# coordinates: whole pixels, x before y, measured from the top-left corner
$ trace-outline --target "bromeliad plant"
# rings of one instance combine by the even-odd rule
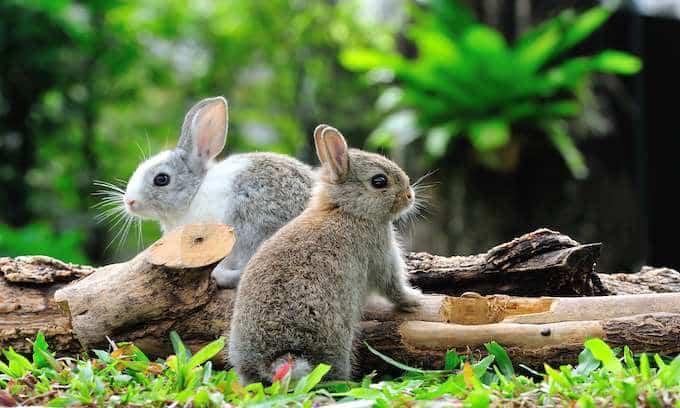
[[[614,50],[605,50],[595,55],[565,58],[564,54],[582,41],[607,21],[613,11],[602,7],[595,7],[581,14],[567,11],[522,35],[514,44],[508,44],[502,35],[492,28],[476,22],[468,10],[454,1],[444,0],[430,0],[425,10],[412,6],[412,22],[405,35],[417,47],[417,57],[408,59],[395,51],[372,48],[350,48],[341,53],[341,61],[348,69],[378,73],[388,72],[393,75],[371,75],[372,78],[393,78],[377,105],[391,112],[368,141],[375,146],[390,147],[422,138],[426,151],[433,160],[442,158],[454,139],[465,135],[476,151],[491,157],[510,142],[514,131],[540,132],[546,135],[562,156],[574,176],[580,178],[587,177],[587,168],[580,152],[566,129],[567,121],[583,112],[592,76],[596,72],[630,75],[641,70],[641,62],[635,56]]]

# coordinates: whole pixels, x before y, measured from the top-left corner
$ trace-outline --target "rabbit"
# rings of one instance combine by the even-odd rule
[[[222,96],[202,100],[189,110],[184,119],[178,144],[174,150],[163,151],[141,163],[130,178],[123,196],[124,209],[133,216],[159,221],[163,234],[189,223],[225,223],[235,228],[236,242],[231,253],[214,268],[212,275],[220,287],[236,287],[241,271],[261,243],[282,226],[302,212],[311,195],[313,176],[311,167],[291,157],[273,153],[256,153],[234,154],[219,162],[214,159],[225,147],[228,123],[228,103]]]
[[[380,155],[348,148],[345,139],[337,129],[319,124],[314,133],[317,154],[321,164],[311,199],[305,211],[265,241],[247,264],[237,290],[229,336],[229,357],[243,384],[258,382],[271,383],[274,374],[290,370],[291,378],[299,378],[320,362],[332,365],[327,379],[347,380],[351,375],[352,346],[367,296],[374,293],[384,296],[402,311],[413,311],[418,307],[422,296],[419,290],[410,287],[406,280],[406,267],[391,222],[413,207],[415,197],[407,175],[393,162]]]

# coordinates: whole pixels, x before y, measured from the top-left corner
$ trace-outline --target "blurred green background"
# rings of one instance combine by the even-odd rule
[[[230,103],[230,127],[226,151],[278,151],[315,163],[310,144],[311,132],[318,123],[330,123],[342,130],[352,145],[391,154],[415,178],[433,170],[429,212],[421,222],[404,229],[408,248],[446,254],[470,254],[540,226],[553,227],[584,241],[605,241],[611,248],[603,256],[603,269],[632,270],[654,258],[650,235],[644,122],[640,110],[643,94],[638,73],[647,69],[634,29],[642,18],[636,12],[601,9],[595,2],[485,1],[342,1],[156,0],[138,1],[4,0],[0,4],[0,255],[47,254],[72,262],[104,263],[128,258],[140,249],[134,230],[125,242],[108,246],[118,229],[97,223],[93,180],[127,180],[143,156],[174,146],[185,110],[202,97],[225,94]],[[159,236],[158,228],[149,221],[143,227],[143,243],[148,244]]]

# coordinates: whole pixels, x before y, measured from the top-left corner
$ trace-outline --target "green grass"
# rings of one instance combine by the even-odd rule
[[[680,406],[680,356],[673,359],[643,354],[635,357],[627,347],[618,352],[599,339],[588,340],[576,366],[567,365],[556,369],[546,365],[541,373],[522,366],[514,366],[503,347],[493,342],[485,345],[489,355],[479,360],[448,352],[443,370],[422,370],[401,364],[367,346],[373,353],[404,371],[402,377],[379,382],[375,373],[364,377],[360,382],[321,382],[330,367],[322,364],[301,380],[296,382],[287,377],[267,388],[261,384],[239,385],[234,371],[214,370],[210,361],[224,346],[224,339],[220,338],[192,355],[174,332],[171,336],[175,354],[164,360],[151,361],[140,349],[130,343],[118,343],[111,351],[93,350],[92,357],[70,358],[56,358],[48,349],[44,336],[39,335],[33,344],[33,355],[30,359],[11,350],[2,350],[4,360],[0,358],[0,406],[25,405],[67,406],[74,405],[113,406],[184,406],[201,407],[243,405],[263,407],[280,406],[296,406],[309,407],[361,399],[372,400],[375,407],[414,406],[433,400],[470,407],[547,405],[552,406]]]

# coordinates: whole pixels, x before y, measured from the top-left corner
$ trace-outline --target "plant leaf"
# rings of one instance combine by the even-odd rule
[[[498,119],[491,119],[486,121],[478,122],[471,124],[469,128],[469,136],[474,147],[480,151],[490,151],[504,146],[510,141],[510,131],[507,123]]]
[[[589,349],[595,358],[601,361],[605,369],[610,371],[615,374],[619,374],[624,370],[620,362],[616,357],[612,349],[602,340],[597,338],[586,340],[585,347]]]
[[[461,362],[460,358],[455,350],[448,350],[445,355],[445,370],[451,370],[449,371],[455,370],[460,366],[460,362]]]
[[[194,355],[190,358],[187,365],[190,369],[198,366],[209,360],[220,352],[225,346],[225,337],[220,337],[202,348]]]
[[[610,10],[604,7],[595,7],[587,11],[576,16],[571,26],[564,35],[564,38],[562,42],[561,51],[565,51],[575,45],[579,43],[589,36],[593,32],[608,20],[612,13]]]
[[[324,364],[319,364],[312,372],[305,376],[301,378],[296,386],[294,393],[297,394],[305,394],[311,391],[322,379],[328,372],[331,368],[331,366]]]
[[[637,57],[628,53],[612,50],[606,50],[592,58],[592,66],[596,69],[603,72],[625,75],[631,75],[640,71],[642,67],[642,61]]]
[[[404,371],[424,374],[425,373],[441,373],[441,370],[425,370],[408,366],[408,365],[401,363],[383,354],[371,347],[368,343],[364,342],[369,351],[380,358],[387,363]]]
[[[515,371],[511,361],[508,354],[504,348],[494,341],[494,342],[484,344],[487,351],[495,357],[495,363],[499,368],[501,372],[506,378],[510,378],[515,375]]]
[[[566,132],[563,123],[553,121],[549,123],[544,124],[543,127],[553,145],[561,155],[574,178],[579,179],[584,179],[588,177],[589,171],[582,154],[575,144],[571,137]]]

